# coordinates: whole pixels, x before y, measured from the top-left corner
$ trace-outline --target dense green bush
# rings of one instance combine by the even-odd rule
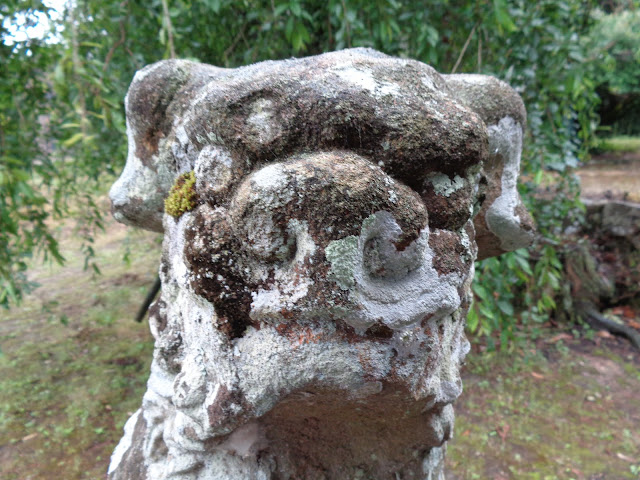
[[[586,51],[591,52],[588,64],[602,100],[601,113],[603,124],[609,126],[613,133],[631,135],[640,133],[640,10],[625,10],[609,14],[598,11],[594,12],[595,23],[583,40]]]
[[[607,84],[612,92],[619,94],[636,93],[640,92],[640,10],[625,10],[617,13],[605,14],[599,10],[594,12],[594,25],[583,39],[586,49],[590,54],[591,66],[594,70],[594,80],[599,84]]]

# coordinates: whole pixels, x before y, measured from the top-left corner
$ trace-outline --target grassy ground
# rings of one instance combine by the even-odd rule
[[[110,455],[120,436],[127,416],[138,408],[147,378],[152,345],[146,324],[135,324],[132,319],[147,289],[153,282],[159,258],[158,238],[150,234],[127,234],[125,228],[110,221],[96,246],[103,275],[95,278],[82,269],[82,259],[70,228],[65,232],[64,251],[70,262],[65,268],[38,267],[32,274],[43,285],[18,308],[0,314],[0,477],[4,480],[46,479],[104,479]],[[464,374],[465,392],[457,404],[456,432],[448,453],[448,479],[459,479],[640,479],[640,363],[637,355],[620,340],[595,336],[593,341],[566,335],[558,337],[556,330],[543,341],[507,355],[480,353],[481,346],[476,344]],[[128,249],[132,260],[128,266],[121,259]]]
[[[106,233],[99,238],[96,248],[103,275],[94,278],[89,271],[83,271],[83,260],[70,228],[64,233],[63,248],[69,262],[65,267],[39,267],[31,273],[42,286],[29,296],[20,308],[0,312],[0,476],[3,480],[103,478],[111,451],[122,433],[122,427],[129,414],[137,409],[144,389],[152,350],[151,337],[145,324],[135,324],[133,317],[148,287],[154,280],[159,257],[159,244],[152,234],[128,234],[125,228],[110,221]],[[128,247],[132,250],[131,265],[126,265],[122,259]]]
[[[485,479],[503,480],[600,479],[640,479],[640,364],[637,353],[627,349],[621,341],[610,339],[599,346],[583,338],[572,339],[565,334],[562,340],[549,344],[541,342],[528,358],[522,355],[472,355],[464,379],[465,392],[456,407],[456,435],[448,450],[448,480]]]
[[[640,151],[640,137],[628,136],[615,136],[611,137],[606,137],[599,140],[595,150],[602,153],[613,152],[635,152]]]

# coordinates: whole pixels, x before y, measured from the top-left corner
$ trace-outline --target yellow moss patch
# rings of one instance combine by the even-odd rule
[[[194,171],[179,175],[165,200],[165,212],[177,219],[184,213],[193,209],[196,205],[196,201],[195,184],[196,180]]]

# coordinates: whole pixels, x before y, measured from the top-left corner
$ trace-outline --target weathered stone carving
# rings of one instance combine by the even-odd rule
[[[424,63],[389,57],[372,50],[354,49],[302,59],[263,63],[236,69],[223,69],[186,61],[163,61],[137,72],[126,98],[129,154],[124,172],[111,191],[114,215],[124,223],[164,232],[161,297],[151,309],[150,322],[156,345],[149,383],[141,408],[126,423],[124,436],[113,455],[109,471],[110,479],[250,479],[443,478],[444,446],[453,429],[453,403],[462,391],[458,367],[469,348],[463,332],[475,260],[527,245],[533,236],[531,221],[515,190],[526,113],[518,94],[491,76],[439,74]],[[172,207],[163,215],[165,197]]]

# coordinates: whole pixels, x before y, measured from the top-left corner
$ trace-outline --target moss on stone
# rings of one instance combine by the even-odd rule
[[[196,205],[196,200],[195,185],[196,179],[194,171],[192,171],[178,176],[165,201],[165,212],[177,219],[184,213],[193,209]]]

